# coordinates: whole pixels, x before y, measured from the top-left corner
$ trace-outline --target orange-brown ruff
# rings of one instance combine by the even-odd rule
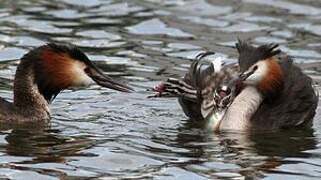
[[[275,130],[288,128],[311,127],[318,103],[318,93],[314,86],[312,79],[303,73],[301,69],[294,64],[291,58],[277,49],[278,45],[271,44],[255,47],[244,41],[239,41],[236,46],[239,53],[239,64],[241,72],[240,79],[242,80],[244,88],[236,97],[231,105],[228,109],[219,127],[215,127],[219,130],[239,130],[243,131],[254,130]]]
[[[83,52],[76,47],[71,45],[65,45],[50,43],[50,44],[38,47],[32,50],[22,57],[17,69],[14,82],[14,97],[13,103],[9,102],[2,98],[0,98],[0,122],[11,123],[15,123],[39,121],[47,122],[50,118],[49,103],[63,90],[72,87],[88,86],[93,83],[96,83],[102,86],[124,92],[129,92],[133,90],[127,86],[112,80],[111,78],[107,76],[93,64]]]
[[[265,76],[263,80],[258,84],[258,89],[264,94],[268,93],[275,92],[279,91],[282,87],[284,82],[284,78],[282,70],[280,66],[275,58],[269,58],[264,61],[267,61],[268,69],[267,76]]]
[[[247,42],[239,41],[236,45],[239,55],[238,64],[221,64],[221,68],[216,69],[214,65],[215,60],[208,66],[204,66],[201,59],[209,53],[200,54],[192,64],[189,70],[181,80],[170,78],[166,81],[155,87],[154,91],[158,92],[157,96],[165,96],[177,97],[182,108],[185,114],[192,119],[202,119],[206,120],[209,130],[218,131],[224,131],[228,130],[237,131],[245,131],[278,130],[287,128],[308,127],[312,125],[313,119],[318,102],[318,94],[315,89],[311,78],[303,73],[300,68],[294,64],[292,58],[281,52],[276,44],[267,44],[256,47],[251,45]]]
[[[73,65],[75,64],[75,60],[69,57],[67,53],[58,54],[54,52],[50,49],[49,48],[45,48],[42,53],[41,56],[44,62],[43,61],[43,66],[44,70],[43,71],[47,74],[44,74],[49,80],[50,81],[58,87],[62,88],[66,88],[70,86],[72,82],[72,80],[76,77],[73,77],[74,73],[69,72],[73,70]],[[56,68],[59,67],[61,68]]]

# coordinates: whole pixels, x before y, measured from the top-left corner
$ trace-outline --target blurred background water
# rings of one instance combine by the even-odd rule
[[[233,61],[237,59],[237,52],[233,47],[237,38],[250,39],[254,44],[271,43],[279,43],[282,50],[293,56],[303,69],[318,82],[321,77],[321,1],[315,0],[174,0],[52,0],[1,0],[0,8],[0,96],[12,100],[12,81],[19,58],[31,48],[50,42],[71,43],[78,46],[108,74],[128,82],[138,91],[130,94],[120,93],[95,86],[77,91],[68,90],[61,93],[51,106],[53,116],[50,128],[26,127],[6,128],[0,125],[0,179],[85,179],[89,178],[106,179],[209,179],[235,179],[256,178],[279,179],[291,178],[296,179],[319,179],[321,175],[321,116],[317,114],[313,128],[309,130],[296,130],[277,133],[250,135],[244,134],[222,133],[217,134],[207,132],[197,123],[189,121],[183,114],[175,99],[146,99],[149,93],[144,90],[169,77],[181,77],[195,56],[201,51],[210,50]]]

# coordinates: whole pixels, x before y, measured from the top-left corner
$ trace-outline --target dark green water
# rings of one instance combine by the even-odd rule
[[[0,8],[0,96],[12,99],[12,82],[18,60],[22,55],[30,49],[48,42],[68,42],[79,46],[108,74],[117,76],[134,87],[137,92],[129,94],[120,93],[95,86],[77,91],[68,90],[61,93],[51,106],[53,118],[49,128],[18,127],[0,130],[0,178],[19,179],[85,179],[89,178],[106,179],[126,178],[132,179],[243,179],[248,177],[274,179],[321,179],[321,117],[318,111],[313,129],[254,135],[224,133],[217,134],[205,132],[199,125],[189,121],[183,114],[175,99],[165,100],[146,99],[149,93],[144,90],[169,77],[179,77],[183,75],[196,54],[204,50],[211,50],[232,60],[237,58],[237,52],[233,47],[237,37],[250,38],[253,43],[258,44],[274,42],[280,44],[282,50],[295,58],[302,68],[318,82],[321,78],[321,2],[317,0],[300,1],[296,0],[224,0],[130,0],[126,1],[114,0],[1,0]]]

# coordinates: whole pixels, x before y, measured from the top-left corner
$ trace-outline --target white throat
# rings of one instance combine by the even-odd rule
[[[262,94],[258,91],[256,87],[252,86],[249,85],[244,88],[239,95],[235,98],[233,102],[230,106],[226,111],[225,115],[220,120],[219,118],[219,122],[216,122],[214,127],[210,127],[211,129],[216,130],[233,130],[244,131],[250,128],[251,124],[250,119],[251,121],[251,118],[257,110],[263,100],[263,98]],[[212,118],[210,118],[210,122]]]

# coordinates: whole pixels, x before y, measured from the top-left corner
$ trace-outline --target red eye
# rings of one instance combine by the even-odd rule
[[[258,67],[256,64],[253,68],[253,71],[255,71],[259,68]]]
[[[90,74],[90,68],[86,67],[84,70],[84,71],[86,74]]]

